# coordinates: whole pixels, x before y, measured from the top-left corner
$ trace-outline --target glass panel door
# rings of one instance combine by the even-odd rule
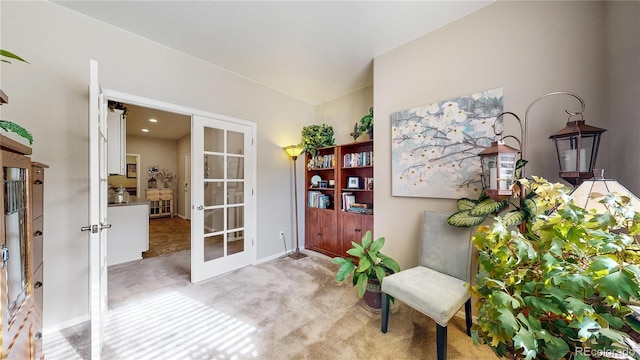
[[[245,201],[250,198],[247,173],[253,157],[250,151],[252,128],[220,120],[194,116],[193,144],[194,148],[192,154],[194,171],[192,181],[193,203],[195,207],[192,214],[192,249],[198,249],[192,252],[192,267],[201,264],[200,269],[192,269],[192,281],[199,281],[200,275],[204,278],[250,264],[253,255],[245,221],[251,208]]]

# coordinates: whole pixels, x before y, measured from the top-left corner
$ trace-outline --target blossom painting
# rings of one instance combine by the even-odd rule
[[[497,116],[503,111],[503,88],[496,88],[449,100],[398,112],[392,114],[392,196],[444,198],[477,197],[482,189],[480,160],[478,153],[489,146],[497,137],[492,129]]]

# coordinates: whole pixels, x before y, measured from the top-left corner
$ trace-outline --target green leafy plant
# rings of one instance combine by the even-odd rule
[[[513,209],[503,217],[504,226],[510,226],[519,224],[526,220],[527,217],[536,211],[535,204],[531,198],[536,195],[532,193],[521,199],[519,204],[513,203],[506,199],[497,201],[489,197],[483,189],[477,200],[462,198],[457,201],[457,211],[448,218],[448,223],[453,226],[460,227],[468,227],[480,225],[486,220],[489,215],[496,215],[512,205]],[[521,178],[522,170],[528,161],[521,159],[516,162],[515,175],[516,179]],[[519,193],[521,185],[516,181],[513,187],[514,193]]]
[[[352,275],[352,284],[357,287],[359,297],[363,297],[369,279],[376,279],[381,283],[383,278],[389,273],[400,272],[400,267],[396,261],[380,252],[385,242],[385,238],[381,237],[372,242],[372,233],[368,230],[363,237],[360,245],[356,242],[352,242],[352,247],[346,253],[355,258],[336,257],[332,259],[333,263],[340,265],[338,272],[336,273],[335,280],[339,283],[343,281],[350,275]],[[354,263],[354,258],[358,261]]]
[[[373,123],[374,119],[373,114],[373,107],[370,107],[369,112],[368,114],[361,118],[360,122],[358,126],[358,130],[359,134],[361,134],[368,133],[373,131]]]
[[[472,327],[472,337],[475,344],[488,344],[498,356],[513,359],[590,359],[593,354],[634,354],[640,322],[636,321],[632,304],[637,303],[640,287],[639,248],[632,237],[640,233],[640,215],[629,206],[630,198],[608,194],[603,201],[609,212],[599,213],[588,211],[575,205],[567,187],[536,177],[518,180],[524,188],[531,206],[527,206],[524,231],[510,226],[509,214],[495,216],[491,225],[478,227],[473,237],[473,243],[479,250],[479,271],[471,291],[478,299],[477,323]]]
[[[12,62],[6,59],[12,59],[27,63],[29,63],[28,62],[19,56],[13,53],[6,50],[0,49],[0,61],[7,63],[11,63]]]
[[[302,136],[302,140],[301,144],[304,148],[306,152],[310,153],[311,155],[315,155],[316,149],[327,146],[335,145],[334,130],[332,126],[325,124],[320,125],[312,125],[304,126],[301,132]]]
[[[30,145],[33,143],[33,138],[31,133],[24,128],[17,124],[8,120],[0,120],[0,128],[8,132],[13,132],[22,137],[28,140]],[[6,50],[0,49],[0,61],[7,63],[11,63],[10,59],[28,63],[28,62],[19,56],[13,53]]]

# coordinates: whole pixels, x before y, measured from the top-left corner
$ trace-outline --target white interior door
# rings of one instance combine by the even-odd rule
[[[191,215],[191,281],[196,282],[251,264],[255,258],[253,244],[255,223],[254,218],[253,179],[255,152],[253,141],[255,126],[243,123],[194,115],[192,123],[192,173],[191,186],[193,209]]]
[[[184,213],[186,219],[191,219],[191,211],[192,209],[191,202],[191,154],[190,153],[185,155],[185,177],[184,190],[185,194],[184,198],[185,206]]]
[[[103,344],[105,323],[107,307],[107,253],[106,249],[107,233],[106,229],[111,225],[107,225],[107,192],[108,178],[106,162],[107,146],[106,105],[98,79],[98,62],[90,59],[89,110],[88,128],[89,132],[89,225],[81,229],[89,232],[89,301],[91,317],[91,360],[100,360]]]

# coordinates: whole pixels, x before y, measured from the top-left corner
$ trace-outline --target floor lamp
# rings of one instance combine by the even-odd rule
[[[301,155],[304,149],[299,145],[291,145],[283,148],[287,153],[293,160],[293,176],[294,198],[294,217],[295,235],[296,247],[295,251],[288,255],[290,257],[297,260],[306,257],[307,255],[301,252],[299,248],[298,225],[298,216],[297,193],[296,162],[297,158]]]

